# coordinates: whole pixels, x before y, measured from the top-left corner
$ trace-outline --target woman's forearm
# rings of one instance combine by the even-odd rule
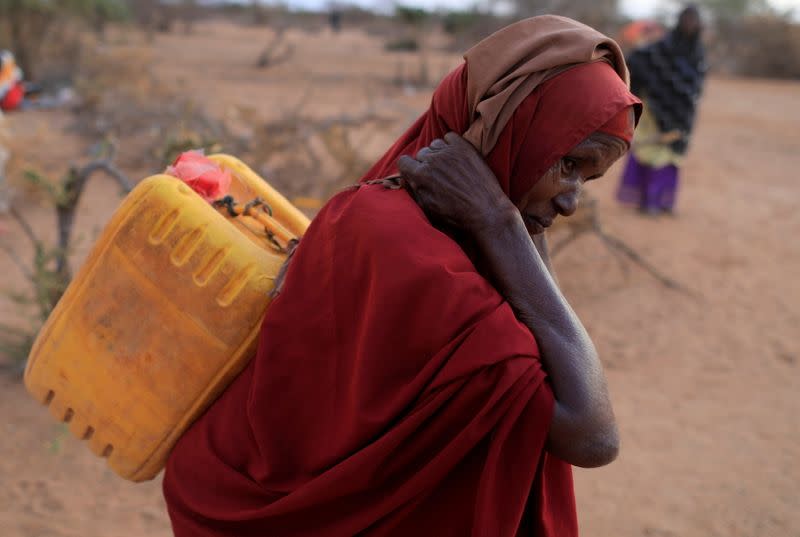
[[[595,348],[584,327],[562,294],[526,229],[519,212],[511,209],[474,235],[477,247],[486,263],[490,278],[500,293],[509,301],[517,316],[535,335],[544,366],[549,376],[556,402],[548,443],[550,451],[573,464],[587,467],[605,465],[616,457],[618,446],[617,431],[602,367]]]
[[[558,284],[558,279],[553,268],[549,252],[548,244],[545,232],[532,237],[532,241],[539,255],[548,271],[556,284]]]

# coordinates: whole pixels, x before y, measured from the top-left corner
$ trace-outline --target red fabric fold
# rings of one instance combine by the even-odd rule
[[[634,134],[634,124],[631,119],[632,114],[630,110],[626,109],[623,109],[616,115],[598,129],[599,132],[609,134],[625,141],[630,147]]]

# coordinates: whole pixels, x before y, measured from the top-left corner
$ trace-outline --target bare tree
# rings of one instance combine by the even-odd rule
[[[262,50],[257,61],[257,67],[262,69],[271,67],[288,61],[294,55],[294,45],[286,40],[285,26],[279,26],[275,28],[273,36],[269,43]]]
[[[123,0],[61,0],[57,2],[46,0],[0,0],[0,44],[7,46],[15,55],[18,64],[29,77],[36,76],[42,48],[46,41],[63,32],[66,21],[80,20],[101,35],[107,22],[124,19],[127,15],[127,8]]]

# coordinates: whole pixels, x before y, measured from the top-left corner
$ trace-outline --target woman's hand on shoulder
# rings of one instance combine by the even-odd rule
[[[496,178],[482,156],[472,145],[457,134],[450,132],[442,139],[437,139],[417,153],[416,157],[402,156],[398,161],[398,167],[402,175],[403,185],[429,217],[473,234],[492,230],[507,223],[517,210],[501,189]]]

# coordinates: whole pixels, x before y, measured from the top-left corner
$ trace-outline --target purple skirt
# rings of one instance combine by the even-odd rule
[[[653,168],[641,163],[631,154],[627,162],[616,198],[623,203],[638,205],[640,209],[647,211],[672,211],[675,203],[678,184],[678,168],[672,164],[661,168]]]

